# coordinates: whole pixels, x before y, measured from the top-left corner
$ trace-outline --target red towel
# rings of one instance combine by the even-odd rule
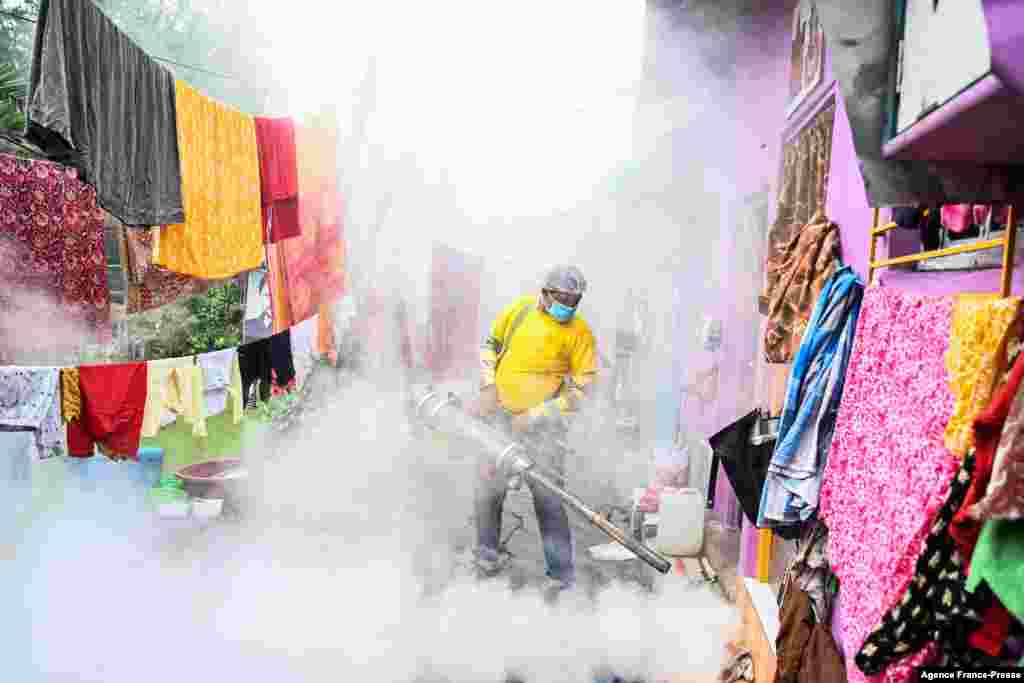
[[[137,460],[147,393],[148,376],[146,363],[126,364],[79,367],[82,402],[82,411],[80,420],[68,424],[68,439],[69,453],[72,457],[87,458],[93,456],[97,443],[105,454],[112,458]]]
[[[273,243],[285,239],[298,236],[301,231],[298,213],[298,173],[295,138],[295,126],[293,120],[286,118],[265,118],[257,117],[255,121],[260,168],[262,204],[265,235],[269,234],[269,242]]]

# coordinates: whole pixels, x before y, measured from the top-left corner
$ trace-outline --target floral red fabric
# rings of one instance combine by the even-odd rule
[[[42,291],[59,305],[61,314],[95,329],[105,328],[110,316],[110,301],[104,245],[104,213],[97,207],[95,190],[78,179],[77,171],[51,162],[19,159],[8,155],[0,155],[0,237],[12,238],[25,249],[18,255],[23,259],[12,272],[4,272],[1,277],[8,288]]]
[[[915,296],[876,286],[866,291],[821,491],[820,514],[830,531],[829,546],[830,561],[843,589],[843,633],[849,682],[882,681],[901,683],[912,679],[916,667],[935,658],[935,643],[870,678],[856,666],[853,658],[887,611],[907,590],[930,529],[931,522],[947,498],[960,461],[945,447],[944,433],[954,405],[944,361],[950,338],[953,299]]]

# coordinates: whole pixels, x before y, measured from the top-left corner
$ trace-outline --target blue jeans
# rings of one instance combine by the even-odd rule
[[[526,478],[531,491],[536,516],[541,535],[547,576],[568,586],[575,582],[571,531],[567,514],[559,498]],[[475,511],[478,540],[478,551],[483,559],[498,560],[501,532],[503,507],[507,492],[507,480],[500,476],[488,481],[478,480],[475,495]],[[556,462],[558,471],[564,471],[560,462]]]

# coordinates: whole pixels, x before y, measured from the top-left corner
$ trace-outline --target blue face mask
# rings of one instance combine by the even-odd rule
[[[552,301],[547,310],[548,314],[561,323],[567,323],[572,319],[575,313],[576,309],[565,305],[557,301]]]

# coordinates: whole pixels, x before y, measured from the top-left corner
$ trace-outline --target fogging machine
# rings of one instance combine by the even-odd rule
[[[573,494],[560,487],[535,463],[526,446],[493,427],[469,415],[462,410],[458,399],[453,393],[443,394],[428,387],[414,390],[412,394],[412,418],[433,430],[458,438],[466,439],[480,447],[487,456],[492,458],[499,473],[507,477],[521,477],[557,496],[566,505],[615,542],[628,549],[637,557],[662,574],[668,574],[672,566],[670,561],[614,525]]]

